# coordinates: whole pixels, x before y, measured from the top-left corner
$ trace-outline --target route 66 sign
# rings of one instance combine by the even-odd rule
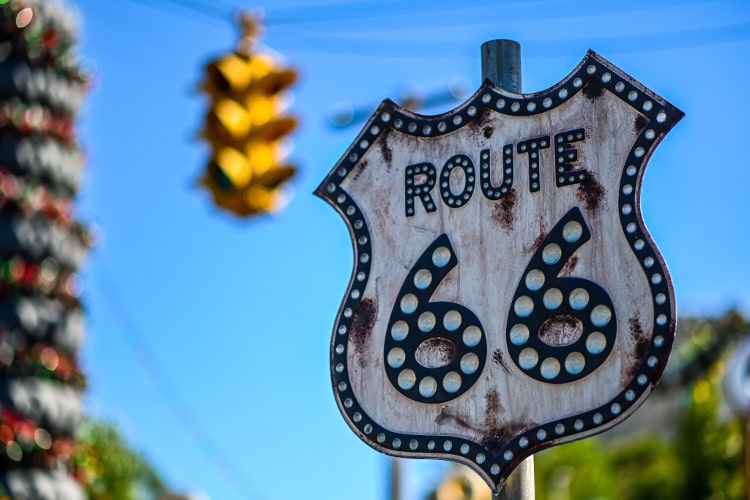
[[[394,456],[451,459],[473,467],[497,492],[515,466],[535,451],[602,432],[625,419],[643,402],[663,372],[674,338],[675,313],[673,289],[667,268],[644,224],[638,199],[645,167],[656,145],[684,114],[593,51],[561,83],[536,94],[512,94],[485,82],[467,102],[442,116],[417,116],[385,100],[316,192],[338,211],[350,229],[356,264],[332,334],[331,363],[334,395],[346,422],[361,439],[378,450]]]

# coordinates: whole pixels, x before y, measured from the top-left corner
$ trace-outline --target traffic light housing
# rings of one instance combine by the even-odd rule
[[[205,68],[205,78],[200,88],[210,99],[201,136],[210,146],[212,152],[199,184],[208,189],[216,205],[241,217],[277,211],[284,203],[283,184],[296,174],[296,168],[285,163],[287,137],[297,126],[297,118],[285,114],[287,89],[297,80],[297,73],[294,69],[282,66],[271,54],[257,50],[258,19],[249,15],[243,15],[240,20],[243,34],[236,50],[209,62]]]

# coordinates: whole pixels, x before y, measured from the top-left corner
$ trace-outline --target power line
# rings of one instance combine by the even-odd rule
[[[487,20],[486,9],[502,10],[503,15],[500,21],[504,23],[522,20],[562,19],[582,16],[578,15],[567,15],[568,11],[555,8],[548,8],[560,3],[558,0],[510,1],[499,3],[495,0],[476,0],[470,4],[451,2],[447,3],[433,2],[428,3],[378,0],[371,0],[363,2],[349,2],[323,3],[303,6],[275,7],[261,11],[265,26],[277,26],[311,24],[335,21],[359,20],[403,16],[414,14],[432,15],[449,12],[483,10],[477,18],[483,22]],[[220,21],[231,20],[237,12],[245,9],[239,5],[221,0],[214,1],[202,0],[130,0],[140,4],[163,10],[175,14],[186,14],[188,10]],[[663,0],[659,4],[635,10],[630,4],[614,3],[605,3],[600,5],[588,15],[598,15],[636,12],[711,3],[711,0]],[[167,5],[180,8],[183,12],[167,8]],[[523,17],[515,14],[532,13]],[[513,13],[512,9],[522,9]]]
[[[386,17],[395,17],[418,14],[431,16],[451,12],[476,12],[478,21],[488,22],[487,10],[502,11],[502,17],[490,18],[496,23],[506,24],[518,21],[581,18],[580,14],[569,14],[574,10],[558,8],[561,5],[568,6],[559,0],[520,0],[500,2],[496,0],[475,0],[469,3],[431,1],[427,2],[379,1],[372,0],[364,2],[333,3],[288,7],[275,7],[266,11],[265,19],[268,25],[294,25],[332,21],[372,19]],[[663,0],[657,4],[641,8],[634,8],[628,3],[601,3],[586,16],[638,12],[700,4],[711,4],[713,0]],[[181,0],[166,0],[176,2]]]
[[[386,17],[396,17],[427,12],[434,14],[441,12],[461,10],[475,10],[479,8],[491,6],[498,6],[496,0],[487,0],[483,1],[475,0],[471,5],[457,3],[443,4],[433,2],[428,5],[422,5],[400,1],[387,2],[383,1],[372,1],[347,4],[336,3],[320,4],[302,8],[296,7],[276,7],[267,14],[267,23],[272,26],[283,25],[294,25],[335,21],[372,19]],[[503,8],[514,5],[526,5],[530,2],[515,1],[502,4]],[[553,0],[540,0],[534,3],[547,3]]]
[[[612,54],[645,53],[666,50],[717,45],[750,39],[750,22],[706,28],[701,28],[667,32],[661,31],[647,34],[594,37],[576,37],[552,39],[526,39],[522,41],[524,52],[549,57],[569,56],[572,45],[586,44],[586,48],[594,47],[605,55]],[[291,53],[307,53],[341,55],[355,55],[359,57],[436,59],[461,58],[477,50],[473,41],[458,42],[442,46],[436,51],[431,39],[415,40],[394,39],[382,40],[376,37],[351,36],[347,35],[306,34],[296,36],[293,43],[282,39],[276,43],[276,49]]]
[[[355,3],[324,3],[294,7],[275,7],[259,13],[265,26],[279,35],[294,27],[293,36],[280,36],[276,43],[277,48],[295,52],[403,58],[415,57],[445,59],[465,56],[474,47],[464,47],[459,41],[440,45],[440,50],[436,52],[434,37],[422,37],[418,39],[397,39],[386,34],[397,27],[378,24],[375,36],[366,36],[366,25],[348,25],[322,31],[308,28],[300,33],[299,25],[383,17],[395,17],[420,13],[431,16],[440,12],[485,10],[481,16],[475,16],[473,21],[461,20],[455,16],[447,20],[453,30],[487,25],[493,17],[485,13],[487,9],[503,9],[502,21],[505,25],[532,19],[536,21],[547,20],[581,19],[582,15],[545,7],[559,3],[554,0],[538,0],[532,3],[515,1],[498,4],[494,1],[480,0],[469,5],[432,3],[428,6],[402,2],[369,0]],[[636,53],[667,49],[717,44],[750,38],[750,31],[746,23],[734,25],[673,31],[660,30],[650,34],[592,37],[588,37],[589,45],[604,46],[610,43],[617,47],[607,53]],[[137,3],[177,15],[187,15],[192,12],[213,20],[232,21],[241,8],[227,1],[189,0],[130,0]],[[657,5],[636,9],[626,4],[603,4],[585,15],[590,16],[643,12],[711,3],[707,0],[665,0]],[[583,40],[574,33],[572,38],[549,40],[523,40],[525,50],[532,52],[538,47],[552,57],[566,50],[565,46]],[[532,5],[534,14],[531,18],[521,17],[519,8],[529,13]],[[434,23],[417,25],[419,29],[441,27]],[[649,37],[658,37],[658,44],[648,43]]]
[[[189,12],[197,13],[207,18],[224,22],[231,21],[236,9],[228,4],[224,4],[224,6],[217,6],[215,1],[213,5],[194,0],[162,0],[158,1],[148,0],[129,0],[132,2],[145,6],[166,12],[170,14],[187,16]],[[181,11],[168,6],[176,6],[183,9]]]
[[[121,326],[121,332],[133,351],[137,360],[173,415],[180,423],[192,439],[195,446],[213,466],[235,489],[238,493],[247,498],[256,499],[263,498],[258,489],[221,448],[207,428],[194,413],[187,401],[182,395],[155,353],[150,347],[143,332],[127,304],[124,296],[116,285],[114,277],[104,259],[100,256],[95,276],[95,280],[107,304]]]

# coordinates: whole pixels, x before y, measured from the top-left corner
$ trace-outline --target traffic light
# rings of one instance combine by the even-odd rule
[[[273,212],[284,204],[282,187],[296,172],[296,168],[285,163],[286,151],[285,143],[288,136],[297,126],[296,118],[285,114],[287,89],[297,80],[297,71],[284,67],[270,54],[257,50],[257,38],[260,25],[256,17],[246,14],[240,18],[242,37],[236,51],[209,62],[205,69],[205,78],[200,88],[209,98],[209,107],[201,136],[211,147],[211,156],[199,183],[209,190],[216,205],[244,218],[256,214]]]

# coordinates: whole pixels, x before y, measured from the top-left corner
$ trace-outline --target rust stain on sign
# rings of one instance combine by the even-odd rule
[[[455,358],[456,352],[456,346],[448,339],[440,337],[433,337],[422,342],[417,348],[414,354],[416,361],[421,365],[427,368],[435,368],[448,365]]]
[[[498,426],[498,419],[499,415],[504,409],[500,403],[499,392],[493,389],[486,394],[486,408],[484,417],[485,427],[492,429]]]
[[[649,343],[649,339],[646,334],[645,335],[638,316],[629,319],[630,333],[635,342],[636,358],[642,359],[648,351]]]
[[[542,243],[544,242],[548,235],[546,231],[541,231],[530,246],[524,248],[524,253],[528,254],[531,253],[535,253],[539,250]]]
[[[388,135],[387,130],[384,135],[379,142],[380,148],[381,153],[386,166],[390,169],[392,163],[393,153],[390,145],[387,139]]]
[[[580,258],[574,254],[566,263],[563,267],[560,273],[561,276],[568,276],[572,274],[576,267]]]
[[[578,199],[585,205],[588,210],[594,212],[598,209],[605,192],[603,187],[592,173],[588,171],[586,171],[581,174],[584,177],[578,186],[577,191]]]
[[[637,359],[644,360],[649,350],[650,340],[644,331],[638,316],[634,316],[628,320],[630,330],[629,332],[634,345],[634,358]],[[626,374],[626,379],[629,380],[636,376],[639,368],[635,365],[630,367],[630,368]]]
[[[442,408],[439,414],[435,417],[434,422],[439,425],[444,425],[454,423],[466,429],[471,430],[477,430],[474,426],[465,419],[454,413],[446,406]]]
[[[496,455],[500,454],[507,444],[510,441],[516,436],[527,428],[527,424],[512,422],[500,427],[496,427],[489,429],[487,433],[480,439],[481,444],[492,453]]]
[[[507,372],[509,372],[509,369],[505,362],[503,358],[502,350],[498,349],[493,352],[493,361],[494,361],[499,365]]]
[[[592,80],[587,83],[583,90],[583,95],[590,99],[596,99],[600,97],[604,94],[604,87],[599,80]]]
[[[648,119],[642,115],[638,115],[635,120],[634,124],[634,128],[636,132],[640,133],[648,124]]]
[[[539,332],[539,336],[542,341],[549,346],[558,347],[571,345],[580,339],[583,333],[583,323],[577,318],[569,314],[562,314],[553,317],[545,321],[541,326]]]
[[[363,299],[357,304],[352,323],[349,339],[356,353],[364,354],[364,349],[371,334],[376,317],[377,306],[374,299]]]
[[[515,216],[514,209],[516,194],[515,188],[511,188],[495,207],[494,212],[494,216],[500,226],[507,230],[512,230]]]

